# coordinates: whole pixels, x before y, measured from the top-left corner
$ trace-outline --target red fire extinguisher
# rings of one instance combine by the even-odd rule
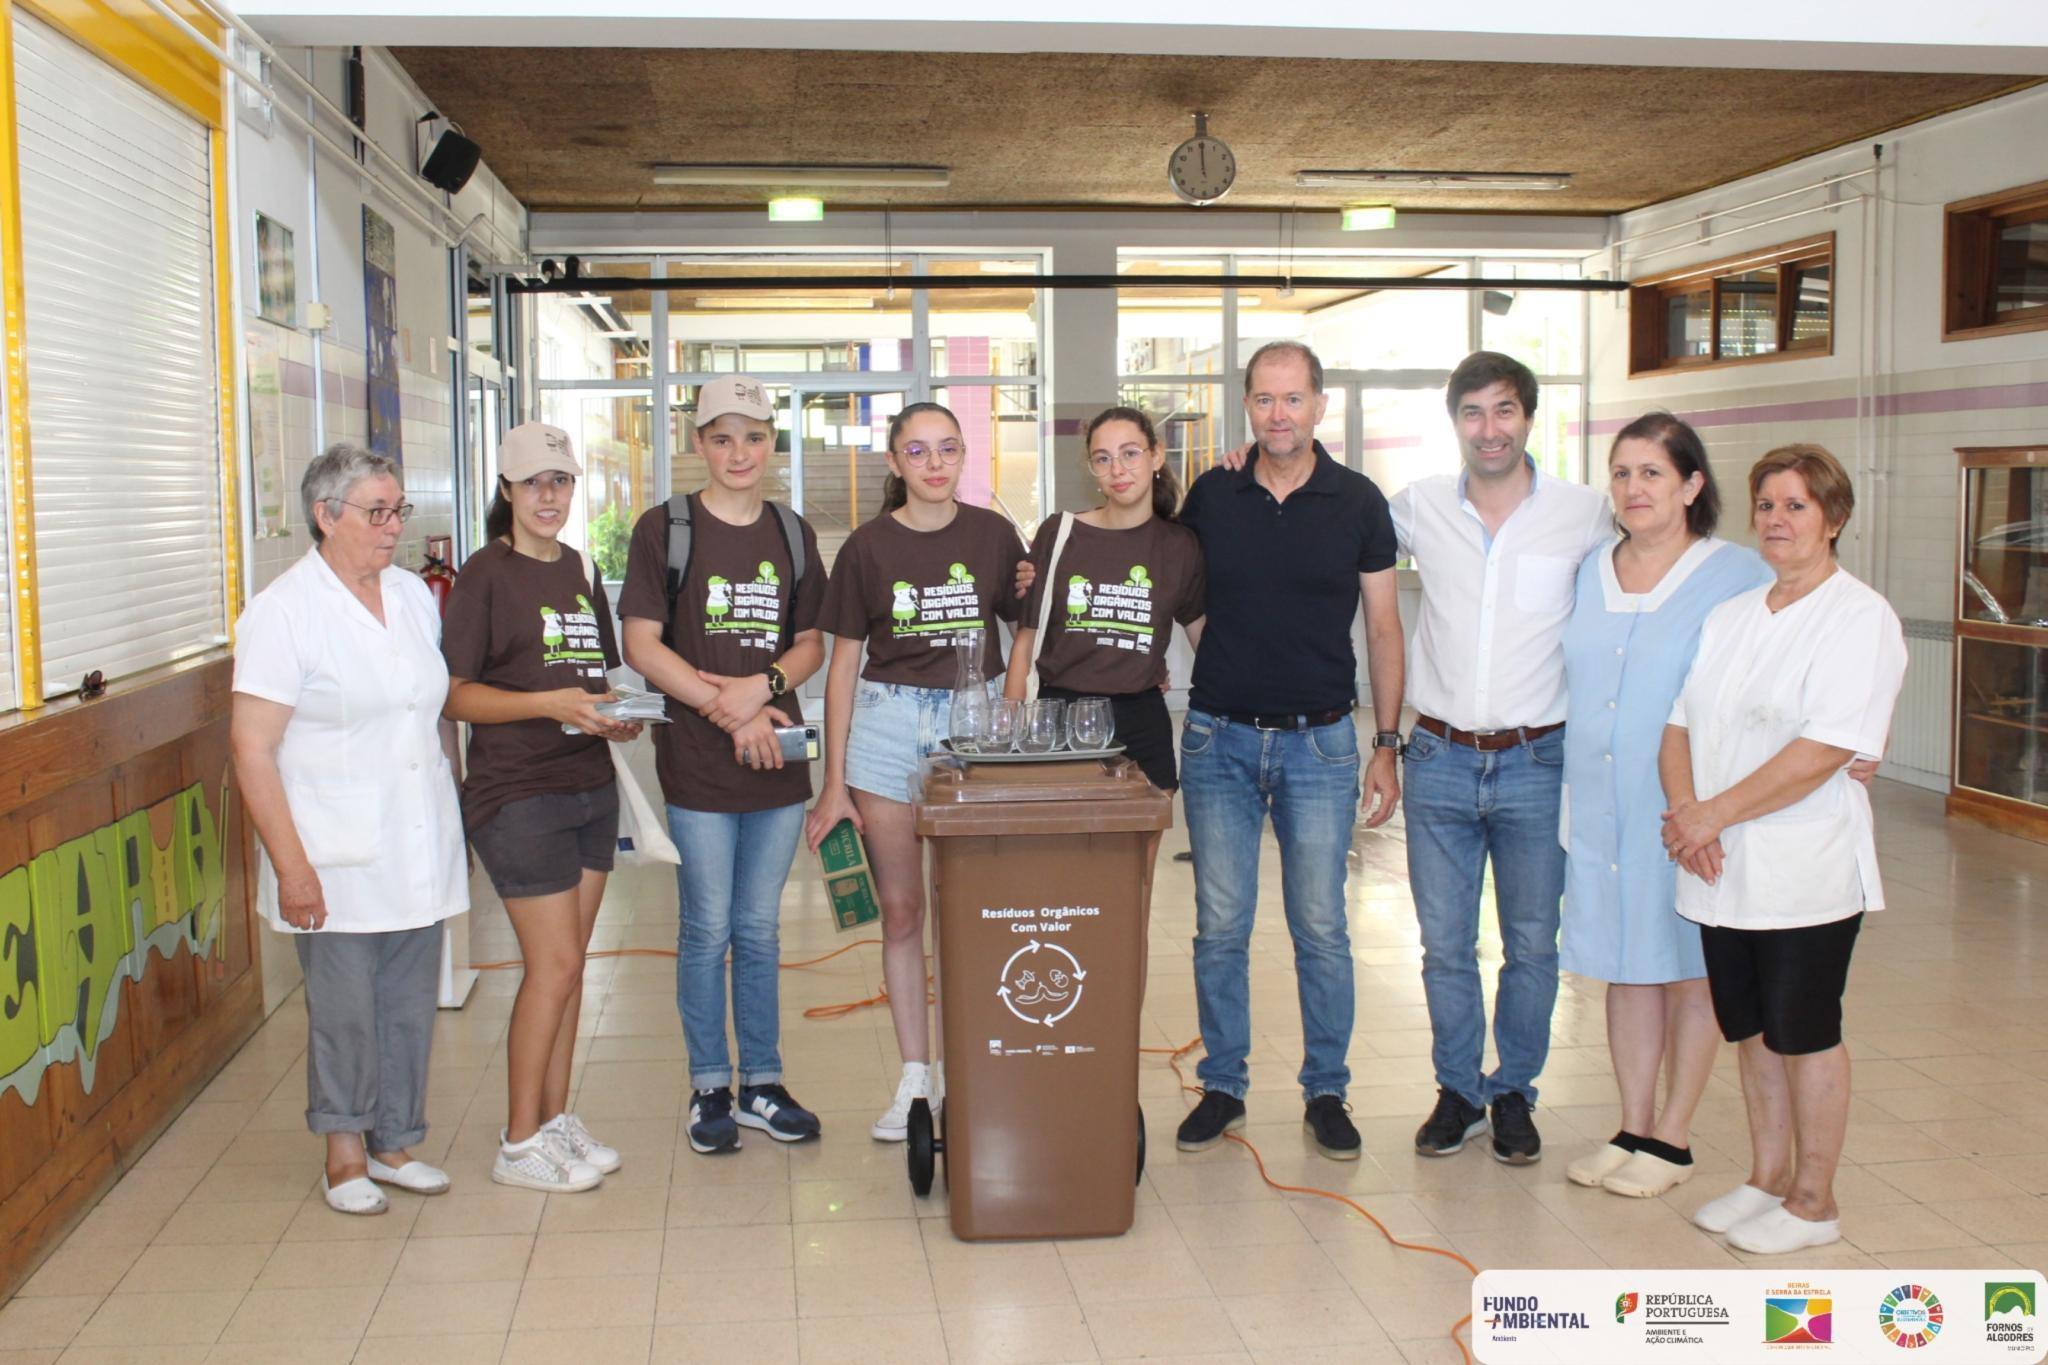
[[[451,538],[446,536],[428,537],[425,543],[425,563],[419,571],[434,597],[438,608],[443,615],[458,572],[450,565]]]

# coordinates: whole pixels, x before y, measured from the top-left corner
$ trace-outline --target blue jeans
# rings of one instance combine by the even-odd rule
[[[1509,749],[1484,753],[1417,728],[1409,739],[1404,761],[1404,808],[1409,876],[1424,948],[1423,977],[1433,1036],[1433,1061],[1437,1083],[1481,1107],[1509,1091],[1536,1100],[1535,1080],[1546,1062],[1558,980],[1557,941],[1567,858],[1558,838],[1565,738],[1561,730]],[[1491,1075],[1482,1075],[1486,1020],[1477,955],[1483,877],[1490,857],[1504,961],[1497,982],[1494,1027],[1497,1067]]]
[[[1344,1094],[1351,1074],[1346,1062],[1355,1016],[1354,974],[1344,900],[1347,862],[1359,800],[1360,756],[1352,719],[1305,731],[1267,731],[1190,709],[1181,740],[1182,793],[1194,861],[1197,911],[1194,963],[1199,1018],[1206,1054],[1196,1071],[1205,1088],[1242,1099],[1249,1085],[1249,941],[1257,902],[1259,846],[1263,824],[1270,814],[1281,854],[1284,913],[1294,946],[1305,1055],[1299,1078],[1305,1098]]]
[[[733,1009],[742,1085],[776,1084],[783,1078],[779,1046],[779,910],[781,897],[803,827],[804,805],[800,803],[742,815],[667,808],[668,826],[682,859],[677,870],[680,912],[676,977],[678,1010],[682,1020],[692,1089],[726,1088],[734,1075],[726,1034],[726,960],[730,952]]]

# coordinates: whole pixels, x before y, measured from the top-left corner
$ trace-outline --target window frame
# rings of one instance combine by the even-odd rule
[[[2048,303],[2019,310],[1997,321],[1993,310],[1997,289],[1995,243],[2002,227],[2048,219],[2048,180],[1949,203],[1944,210],[1942,342],[1946,342],[2048,330]]]
[[[1838,293],[1833,287],[1838,280],[1835,233],[1828,232],[1772,247],[1661,273],[1630,282],[1629,376],[1633,378],[1659,374],[1688,373],[1745,365],[1804,359],[1833,354]],[[1721,355],[1721,327],[1725,280],[1772,267],[1777,271],[1776,347],[1771,351],[1747,356]],[[1704,291],[1708,297],[1708,351],[1705,356],[1671,358],[1666,354],[1668,307],[1670,299]],[[1809,269],[1822,264],[1829,270],[1830,292],[1825,334],[1818,339],[1793,342],[1797,297],[1795,286],[1801,268]]]

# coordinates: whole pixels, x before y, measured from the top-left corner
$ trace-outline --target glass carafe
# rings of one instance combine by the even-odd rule
[[[960,632],[955,638],[956,682],[951,702],[949,732],[952,747],[956,752],[978,753],[988,738],[991,722],[991,695],[983,664],[983,631],[974,629]]]

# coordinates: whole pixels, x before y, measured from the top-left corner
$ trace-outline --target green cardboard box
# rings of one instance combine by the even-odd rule
[[[836,928],[843,932],[879,921],[880,910],[861,837],[850,820],[841,820],[819,845],[818,853]]]

